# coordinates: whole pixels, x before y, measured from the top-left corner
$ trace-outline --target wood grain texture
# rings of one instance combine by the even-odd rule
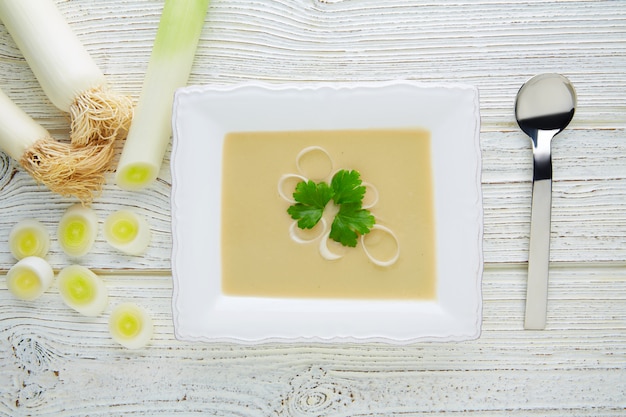
[[[131,257],[112,252],[100,234],[93,251],[79,261],[102,274],[110,291],[110,309],[98,318],[85,318],[65,307],[55,287],[34,303],[19,302],[10,296],[4,279],[0,279],[0,416],[150,416],[191,415],[284,417],[343,416],[356,417],[462,415],[489,416],[626,416],[626,59],[626,2],[622,0],[549,1],[545,0],[453,0],[444,2],[400,0],[214,0],[211,4],[190,79],[193,84],[230,84],[250,80],[282,83],[299,82],[411,79],[432,82],[466,82],[480,89],[483,200],[485,212],[483,307],[483,331],[480,339],[462,343],[424,343],[401,347],[378,344],[241,346],[232,344],[194,344],[175,341],[172,328],[170,254],[171,246],[169,196],[171,179],[166,159],[157,183],[142,193],[125,192],[110,184],[93,204],[101,222],[117,208],[132,207],[148,217],[155,238],[145,257]],[[570,128],[555,138],[551,274],[547,331],[522,330],[529,226],[532,159],[529,140],[515,126],[513,101],[520,85],[533,74],[551,71],[567,74],[577,88],[578,108]],[[138,97],[162,6],[161,0],[56,0],[58,6],[116,90]],[[0,273],[4,274],[14,263],[5,241],[12,226],[23,217],[37,217],[53,232],[63,211],[74,201],[54,195],[31,180],[12,160],[0,153]],[[47,100],[12,40],[0,24],[0,88],[60,140],[67,139],[67,117]],[[116,345],[108,335],[107,320],[111,306],[131,300],[148,307],[155,319],[155,336],[149,348],[130,352]],[[49,260],[56,270],[75,261],[63,255],[54,234]]]

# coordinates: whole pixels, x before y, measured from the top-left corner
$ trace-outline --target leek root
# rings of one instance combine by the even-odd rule
[[[58,194],[65,196],[75,196],[85,204],[91,202],[96,194],[99,193],[105,181],[105,173],[111,169],[115,149],[113,140],[96,140],[85,146],[81,146],[54,140],[47,131],[37,123],[14,103],[0,89],[0,149],[19,162],[24,169],[38,182],[45,185]]]
[[[53,191],[64,196],[75,196],[84,203],[91,202],[95,196],[102,188],[105,182],[105,174],[111,167],[115,149],[112,142],[102,141],[85,146],[79,146],[58,142],[50,138],[44,138],[33,145],[23,156],[20,161],[25,170],[38,182],[45,184]]]
[[[133,112],[133,105],[130,98],[117,94],[101,85],[85,91],[76,97],[69,109],[71,120],[71,130],[70,137],[73,144],[83,145],[104,140],[112,141],[118,138],[126,138]]]

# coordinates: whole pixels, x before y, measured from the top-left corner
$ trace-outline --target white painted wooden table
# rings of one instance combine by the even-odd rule
[[[107,316],[84,318],[65,307],[54,288],[33,304],[13,299],[0,279],[0,416],[203,415],[230,416],[406,416],[446,415],[517,416],[626,416],[626,1],[458,0],[430,2],[419,0],[214,0],[207,17],[190,83],[230,84],[247,80],[281,82],[409,79],[471,83],[479,87],[482,124],[484,227],[483,332],[478,340],[461,343],[425,343],[402,347],[379,345],[278,345],[190,344],[174,339],[171,309],[170,175],[167,160],[157,183],[146,192],[130,193],[109,185],[93,206],[101,219],[119,207],[133,207],[148,217],[155,237],[147,255],[137,258],[113,254],[100,235],[92,252],[80,262],[105,276],[113,304],[131,300],[146,306],[154,316],[157,331],[150,347],[135,352],[118,347],[107,334]],[[540,72],[561,72],[576,85],[579,105],[574,121],[554,142],[554,194],[548,328],[544,331],[523,331],[523,318],[530,209],[531,150],[528,138],[515,125],[512,106],[518,88],[526,79]],[[59,7],[115,88],[137,99],[162,6],[160,0],[57,0]],[[5,243],[10,229],[20,218],[35,217],[54,230],[63,210],[74,201],[56,196],[39,186],[2,153],[0,157],[0,268],[3,276],[14,262]],[[49,103],[13,42],[0,25],[0,88],[62,141],[68,131],[66,118]],[[54,238],[49,260],[57,270],[70,263]]]

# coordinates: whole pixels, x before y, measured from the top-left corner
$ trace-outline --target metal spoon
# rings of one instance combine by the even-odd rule
[[[530,240],[525,318],[524,329],[544,329],[546,323],[550,240],[552,176],[551,147],[551,140],[569,124],[573,117],[576,105],[576,93],[569,80],[561,75],[549,73],[535,76],[526,82],[518,91],[515,107],[516,120],[522,130],[532,139],[534,168],[533,175]]]

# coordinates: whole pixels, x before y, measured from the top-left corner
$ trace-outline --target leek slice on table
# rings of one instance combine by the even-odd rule
[[[210,0],[166,0],[164,6],[134,117],[117,167],[116,182],[119,187],[129,190],[141,189],[151,184],[156,178],[161,167],[171,134],[171,116],[175,89],[186,85],[190,74],[198,42]]]
[[[26,219],[17,223],[12,229],[9,235],[9,244],[10,250],[14,257],[19,260],[31,256],[35,256],[43,258],[47,255],[50,245],[50,236],[46,227],[39,221],[32,219]]]
[[[143,347],[151,340],[153,333],[153,324],[152,319],[148,312],[142,307],[133,303],[123,303],[114,308],[109,319],[109,330],[112,337],[116,342],[129,349],[138,349]]]
[[[98,229],[98,221],[94,209],[79,204],[75,204],[67,209],[60,221],[58,227],[58,236],[59,244],[67,255],[77,257],[84,255],[90,251],[95,241]]]
[[[107,242],[113,247],[129,255],[139,255],[145,252],[151,240],[151,233],[149,225],[144,217],[130,210],[119,210],[109,215],[104,222],[104,236]]]
[[[22,259],[10,268],[6,276],[7,286],[10,292],[17,298],[28,301],[34,300],[40,297],[51,285],[54,279],[54,271],[47,261],[42,258],[34,256],[30,256]]]
[[[132,116],[132,100],[109,89],[104,75],[67,22],[53,0],[0,0],[0,18],[23,55],[50,101],[59,109],[70,114],[71,120],[71,131],[70,136],[72,143],[84,146],[93,141],[101,146],[106,142],[111,142],[120,134],[125,135]]]
[[[89,269],[80,265],[71,265],[62,269],[58,275],[58,285],[60,294],[63,300],[69,307],[86,316],[96,316],[102,313],[108,304],[108,292],[102,279]]]
[[[13,102],[4,92],[0,90],[0,149],[20,164],[36,181],[45,185],[53,191],[64,196],[75,196],[83,202],[90,202],[105,182],[105,174],[110,166],[109,160],[115,150],[111,147],[107,149],[95,146],[79,146],[54,140],[46,129],[42,127]]]

